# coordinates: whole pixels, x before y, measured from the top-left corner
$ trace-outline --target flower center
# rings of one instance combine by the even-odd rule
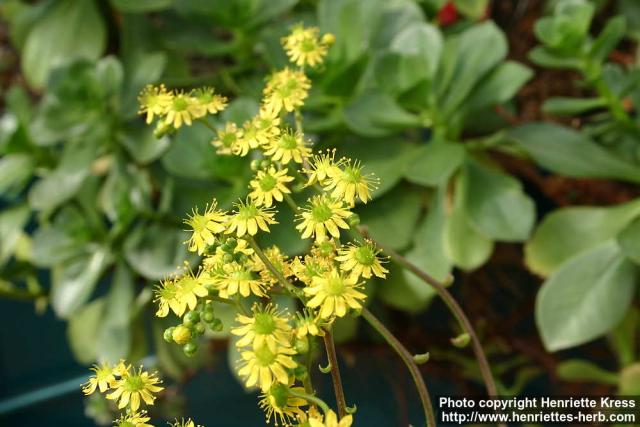
[[[144,381],[140,375],[132,375],[128,377],[126,381],[127,389],[132,392],[142,390],[144,387]]]
[[[118,427],[136,427],[136,425],[128,421],[123,421],[118,424]]]
[[[281,148],[288,150],[292,150],[296,148],[298,144],[296,137],[294,135],[284,134],[280,139],[279,144]]]
[[[320,203],[315,205],[312,209],[312,213],[313,219],[317,222],[324,222],[330,219],[332,215],[332,211],[330,207],[325,203]]]
[[[174,110],[179,112],[187,110],[188,106],[188,102],[187,101],[184,97],[179,96],[174,98],[173,103],[173,108]]]
[[[277,408],[283,409],[286,406],[289,394],[289,390],[287,386],[276,381],[269,391],[270,401],[271,405]]]
[[[189,219],[188,223],[196,232],[200,232],[206,229],[206,227],[208,220],[204,215],[194,215],[193,217]]]
[[[256,349],[254,349],[254,353],[257,361],[259,365],[263,367],[267,367],[274,362],[276,358],[276,354],[270,351],[269,347],[266,344]]]
[[[301,42],[300,47],[303,52],[308,53],[314,51],[316,48],[316,44],[314,39],[312,38],[306,38]]]
[[[254,330],[256,334],[263,335],[269,335],[274,332],[276,328],[276,324],[273,316],[267,313],[257,313],[254,318]]]
[[[267,174],[260,181],[260,187],[262,191],[266,192],[270,191],[274,189],[277,183],[277,179],[271,175]]]
[[[348,182],[351,183],[356,183],[360,182],[362,177],[360,169],[355,167],[354,167],[349,166],[344,168],[343,175],[343,179]]]
[[[258,210],[256,206],[252,205],[245,205],[241,207],[240,206],[238,213],[239,218],[243,220],[247,220],[256,217],[258,213]]]
[[[343,279],[340,277],[331,277],[327,279],[324,289],[328,295],[335,296],[342,295],[345,289],[345,285]]]
[[[363,246],[356,249],[354,256],[356,260],[359,264],[369,266],[373,264],[375,260],[375,255],[371,249],[367,246]]]
[[[237,138],[235,133],[227,133],[221,138],[222,143],[225,147],[229,147],[231,146],[236,142]]]

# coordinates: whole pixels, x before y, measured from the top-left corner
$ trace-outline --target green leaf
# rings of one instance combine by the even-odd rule
[[[556,351],[580,345],[601,336],[612,329],[624,316],[632,300],[635,287],[636,269],[621,253],[615,242],[609,241],[573,258],[560,266],[541,287],[536,300],[536,322],[544,344],[548,351]]]
[[[529,68],[517,62],[511,61],[506,61],[499,65],[484,79],[478,83],[465,102],[462,107],[466,111],[472,112],[507,102],[515,96],[520,89],[533,75],[533,71]]]
[[[493,250],[493,242],[490,238],[479,231],[473,226],[469,218],[465,204],[465,199],[467,180],[463,175],[457,179],[455,187],[454,204],[451,211],[448,215],[447,221],[445,226],[444,247],[446,255],[451,262],[456,266],[465,270],[472,270],[480,266],[486,262],[490,256]]]
[[[487,11],[489,0],[454,0],[454,4],[457,10],[462,14],[470,18],[475,19],[479,19],[483,17]]]
[[[546,99],[542,106],[542,111],[549,114],[572,116],[582,114],[597,109],[605,107],[607,105],[606,100],[599,98],[581,98],[559,97]]]
[[[613,207],[573,207],[556,210],[544,218],[525,247],[525,262],[530,269],[536,273],[545,276],[549,275],[567,260],[608,240],[613,238],[629,224],[632,220],[640,215],[640,199],[629,203]]]
[[[357,211],[361,218],[361,223],[367,226],[372,237],[377,240],[395,250],[400,250],[408,246],[413,236],[413,230],[418,219],[421,207],[421,200],[420,193],[399,186],[371,204],[360,207]]]
[[[601,32],[591,45],[590,54],[591,58],[597,61],[604,61],[612,50],[618,45],[625,35],[626,27],[626,22],[625,17],[621,16],[610,18]]]
[[[169,149],[162,157],[162,163],[166,170],[175,175],[181,177],[195,179],[205,179],[218,178],[228,180],[235,179],[242,175],[241,171],[247,168],[244,159],[234,156],[217,155],[215,149],[210,143],[214,136],[210,130],[197,123],[192,126],[181,129],[177,134]]]
[[[463,162],[465,153],[464,148],[458,144],[432,142],[415,150],[409,161],[404,175],[406,179],[414,183],[429,186],[438,186],[446,183]]]
[[[559,125],[547,123],[533,123],[510,129],[509,136],[513,139],[540,165],[554,172],[573,177],[619,179],[636,183],[640,182],[640,168],[616,156],[611,152],[603,148],[581,133]]]
[[[174,0],[137,0],[133,1],[127,0],[111,0],[112,5],[123,13],[142,13],[163,10],[169,8],[174,2]]]
[[[154,223],[154,224],[138,226],[127,238],[124,245],[125,257],[130,266],[138,273],[149,280],[159,280],[173,273],[187,258],[187,251],[182,243],[188,238],[187,233],[179,229]]]
[[[582,62],[579,58],[563,56],[555,53],[544,47],[538,46],[531,50],[528,55],[529,59],[535,64],[546,68],[567,69],[572,69],[579,70],[582,66]]]
[[[624,255],[637,263],[640,263],[640,218],[637,218],[623,228],[617,236],[617,241]]]
[[[563,361],[557,368],[557,374],[559,378],[568,381],[572,381],[591,382],[600,384],[617,385],[618,383],[618,373],[608,371],[601,368],[590,361],[577,359],[570,359],[572,360]]]
[[[465,201],[466,213],[468,218],[481,233],[496,240],[507,241],[523,241],[528,237],[535,222],[535,206],[533,201],[523,192],[521,183],[517,180],[496,170],[487,167],[468,157],[464,167],[466,183]]]
[[[106,31],[104,22],[93,0],[78,1],[72,0],[61,0],[52,3],[50,9],[38,19],[27,37],[22,55],[22,68],[30,85],[38,88],[43,86],[51,70],[59,66],[70,63],[79,58],[93,60],[98,59],[104,51],[106,43]]]
[[[81,308],[70,316],[67,329],[67,335],[73,355],[78,362],[84,364],[89,364],[97,360],[96,344],[97,345],[96,335],[102,321],[104,312],[105,302],[105,298],[99,298]]]
[[[503,60],[507,52],[507,43],[504,34],[494,23],[488,21],[469,28],[460,35],[447,40],[444,50],[447,54],[440,70],[440,74],[437,80],[440,114],[445,118],[456,112],[477,84],[484,79],[489,72]]]
[[[147,164],[156,160],[166,152],[170,145],[170,141],[168,137],[164,136],[160,138],[156,138],[152,128],[148,126],[137,123],[134,125],[125,126],[120,141],[137,163],[142,164]]]
[[[129,352],[131,336],[130,323],[134,296],[133,277],[131,272],[124,262],[120,262],[117,266],[109,293],[106,297],[103,318],[95,336],[96,344],[96,353],[99,360],[111,363],[117,363],[121,358],[126,358]]]
[[[389,38],[388,42],[379,41],[380,46],[375,52],[374,57],[370,64],[373,69],[372,77],[375,77],[375,84],[390,94],[397,95],[402,93],[415,86],[422,81],[433,81],[439,64],[443,48],[443,38],[438,28],[425,22],[422,17],[414,17],[419,11],[410,11],[416,6],[411,3],[401,3],[407,6],[407,10],[403,13],[398,10],[399,16],[391,14],[384,18],[391,21],[391,25],[400,25],[403,20],[407,20],[406,25],[396,28],[392,34],[388,28],[381,29],[385,34],[376,38],[384,39]],[[366,87],[367,71],[360,83]]]
[[[112,261],[112,255],[106,247],[96,246],[86,248],[86,253],[71,260],[63,265],[55,266],[52,271],[51,304],[54,311],[60,318],[67,318],[74,313],[87,302],[106,268]]]
[[[0,195],[3,197],[15,197],[21,192],[28,183],[29,179],[32,177],[35,166],[34,158],[27,154],[16,153],[6,155],[0,158]]]
[[[421,123],[419,117],[404,110],[390,95],[373,90],[369,90],[359,95],[346,106],[344,112],[344,119],[347,126],[353,131],[358,134],[370,137],[379,137],[389,135],[396,131],[412,128],[419,127]]]
[[[80,144],[67,144],[61,160],[56,169],[51,172],[32,186],[28,196],[30,205],[33,209],[48,212],[54,209],[67,200],[75,195],[90,172],[91,163],[97,155],[95,146],[83,140]]]
[[[563,1],[556,3],[552,16],[540,18],[535,22],[534,31],[538,39],[547,46],[552,49],[563,51],[577,51],[588,35],[588,33],[594,13],[594,5],[585,0],[572,0],[570,1]]]
[[[0,213],[0,267],[4,265],[14,253],[14,251],[25,226],[30,216],[30,209],[25,203],[8,208],[4,208]]]
[[[421,224],[416,228],[413,240],[413,247],[404,255],[407,259],[438,280],[444,280],[449,276],[452,267],[450,262],[445,255],[444,244],[444,232],[446,217],[444,210],[444,195],[445,191],[443,187],[435,194],[425,218]],[[396,276],[402,274],[404,278],[393,277],[392,280],[379,283],[377,294],[389,305],[410,312],[419,312],[425,309],[435,294],[433,288],[407,270],[392,269],[391,274]],[[392,264],[388,264],[390,269]]]

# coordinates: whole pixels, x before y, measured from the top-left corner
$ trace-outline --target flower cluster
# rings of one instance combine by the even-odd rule
[[[365,282],[373,277],[384,278],[388,272],[383,265],[384,260],[374,242],[355,234],[359,218],[353,211],[357,202],[368,203],[378,182],[357,160],[337,158],[334,150],[316,153],[302,128],[302,109],[312,84],[303,67],[316,67],[322,63],[333,40],[331,35],[320,36],[319,29],[298,26],[281,42],[293,65],[273,73],[267,80],[257,115],[243,123],[226,123],[215,129],[212,144],[218,154],[252,158],[253,177],[249,183],[248,193],[227,211],[220,209],[214,199],[202,211],[195,209],[185,222],[189,229],[188,250],[202,256],[201,263],[195,272],[186,266],[183,271],[164,280],[156,288],[157,316],[164,317],[173,312],[182,322],[167,329],[164,335],[165,341],[180,345],[189,357],[196,352],[199,340],[208,330],[219,331],[225,326],[215,315],[214,304],[228,304],[236,309],[235,325],[228,325],[240,357],[236,371],[248,387],[256,387],[261,393],[259,404],[268,419],[286,425],[349,427],[353,421],[350,414],[339,419],[326,405],[321,405],[324,415],[319,413],[308,368],[319,338],[327,338],[334,321],[348,315],[358,315],[366,299]],[[142,111],[151,121],[156,114],[176,128],[197,118],[207,104],[206,113],[215,113],[224,107],[226,100],[207,89],[188,93],[169,93],[161,86],[146,88],[141,95]],[[277,220],[277,208],[282,204],[294,210],[294,223],[289,225],[311,247],[307,253],[291,257],[276,246],[262,248],[254,236],[270,233]],[[300,303],[297,309],[282,310],[272,297],[281,293],[294,298]],[[308,196],[299,207],[295,197]]]
[[[151,85],[147,85],[139,95],[140,113],[145,115],[147,124],[152,122],[157,115],[161,120],[160,125],[164,124],[179,129],[183,124],[191,125],[194,120],[201,118],[209,114],[215,114],[223,110],[227,104],[227,100],[225,97],[215,93],[213,88],[202,88],[186,93],[182,91],[168,91],[164,85],[155,86]]]

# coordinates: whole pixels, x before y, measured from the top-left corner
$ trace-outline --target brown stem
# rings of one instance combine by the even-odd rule
[[[362,316],[387,342],[397,353],[401,358],[407,367],[414,381],[424,410],[427,426],[431,426],[435,427],[436,423],[432,404],[428,390],[421,373],[411,354],[395,336],[367,309],[363,307],[362,312]]]
[[[330,371],[333,383],[339,415],[340,419],[348,415],[346,401],[342,384],[333,338],[332,332],[330,328],[326,328],[323,338],[327,354],[328,361],[330,366]]]
[[[465,313],[455,299],[443,284],[416,266],[407,259],[393,250],[377,242],[375,242],[390,258],[410,271],[427,284],[433,287],[454,315],[465,332],[469,334],[473,348],[485,386],[489,396],[497,396],[497,388],[486,356],[476,333]],[[364,230],[360,230],[362,234],[366,234]]]

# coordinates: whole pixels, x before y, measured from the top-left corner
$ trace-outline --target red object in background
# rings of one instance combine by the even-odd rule
[[[437,20],[440,25],[445,26],[453,24],[458,20],[459,16],[456,8],[453,1],[449,1],[440,9],[437,16]]]

